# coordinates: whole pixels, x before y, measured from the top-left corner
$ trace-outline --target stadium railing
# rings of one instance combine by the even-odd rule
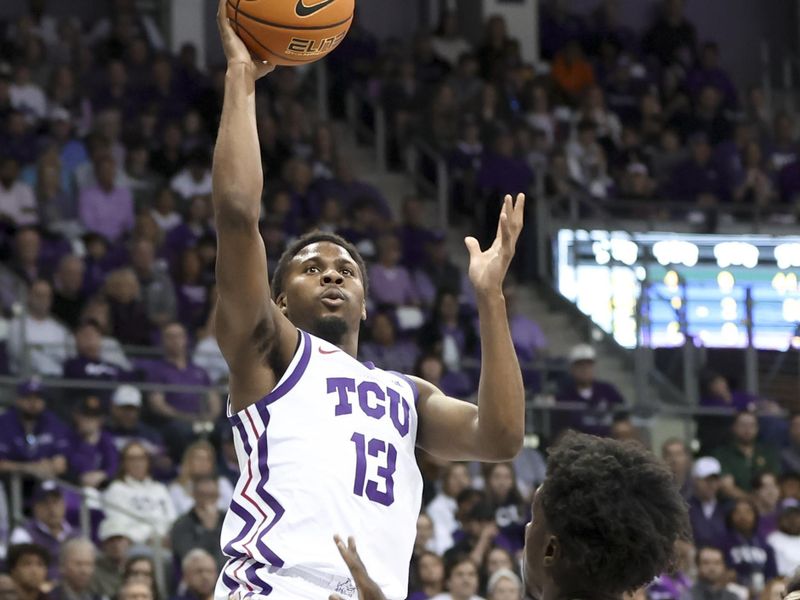
[[[123,507],[105,500],[97,489],[78,486],[64,479],[47,479],[56,483],[63,492],[67,492],[79,500],[79,529],[82,537],[93,540],[93,532],[91,510],[95,508],[110,509],[109,512],[116,512],[138,520],[143,518],[141,514],[134,513]],[[154,534],[148,541],[149,548],[155,569],[154,574],[156,586],[162,599],[167,597],[167,574],[173,563],[169,549],[170,545],[165,538]],[[10,532],[15,526],[23,524],[26,520],[24,513],[26,503],[23,495],[24,481],[43,481],[40,477],[31,474],[11,473],[8,478],[9,484],[8,501]]]

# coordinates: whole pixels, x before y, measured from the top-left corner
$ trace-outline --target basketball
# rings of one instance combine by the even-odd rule
[[[227,0],[228,17],[234,30],[257,59],[284,66],[296,66],[313,62],[322,58],[338,46],[348,31],[352,22],[354,10],[354,0]]]

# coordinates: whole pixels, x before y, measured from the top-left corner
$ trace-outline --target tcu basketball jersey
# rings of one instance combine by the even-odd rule
[[[241,474],[223,526],[221,544],[228,561],[217,584],[215,599],[258,597],[326,599],[334,592],[345,598],[358,598],[348,570],[333,541],[334,534],[355,537],[361,557],[370,574],[390,600],[406,598],[409,565],[421,503],[422,481],[414,454],[417,433],[416,386],[405,376],[361,363],[329,343],[301,331],[298,348],[289,367],[272,392],[244,410],[230,416]]]

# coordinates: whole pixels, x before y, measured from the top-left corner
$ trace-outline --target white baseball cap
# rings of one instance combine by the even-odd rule
[[[720,463],[715,457],[702,457],[696,460],[692,469],[692,474],[694,478],[703,479],[713,476],[719,476],[721,473],[721,467]]]
[[[596,353],[593,347],[588,344],[578,344],[571,349],[569,355],[569,360],[570,364],[583,361],[596,361]]]
[[[120,385],[115,391],[112,398],[112,402],[113,406],[130,406],[141,407],[142,403],[142,396],[140,391],[136,387],[129,385]]]
[[[112,517],[107,517],[100,523],[98,531],[98,537],[101,542],[105,541],[114,537],[125,537],[130,539],[130,534],[125,523]]]

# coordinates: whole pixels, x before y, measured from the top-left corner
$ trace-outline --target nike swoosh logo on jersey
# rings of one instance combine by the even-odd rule
[[[296,6],[296,12],[297,16],[302,17],[307,17],[312,15],[333,3],[336,0],[327,0],[313,6],[309,7],[304,4],[304,0],[298,0]]]
[[[326,350],[321,347],[318,348],[319,352],[324,355],[334,354],[335,353],[340,352],[340,349],[328,350]]]

